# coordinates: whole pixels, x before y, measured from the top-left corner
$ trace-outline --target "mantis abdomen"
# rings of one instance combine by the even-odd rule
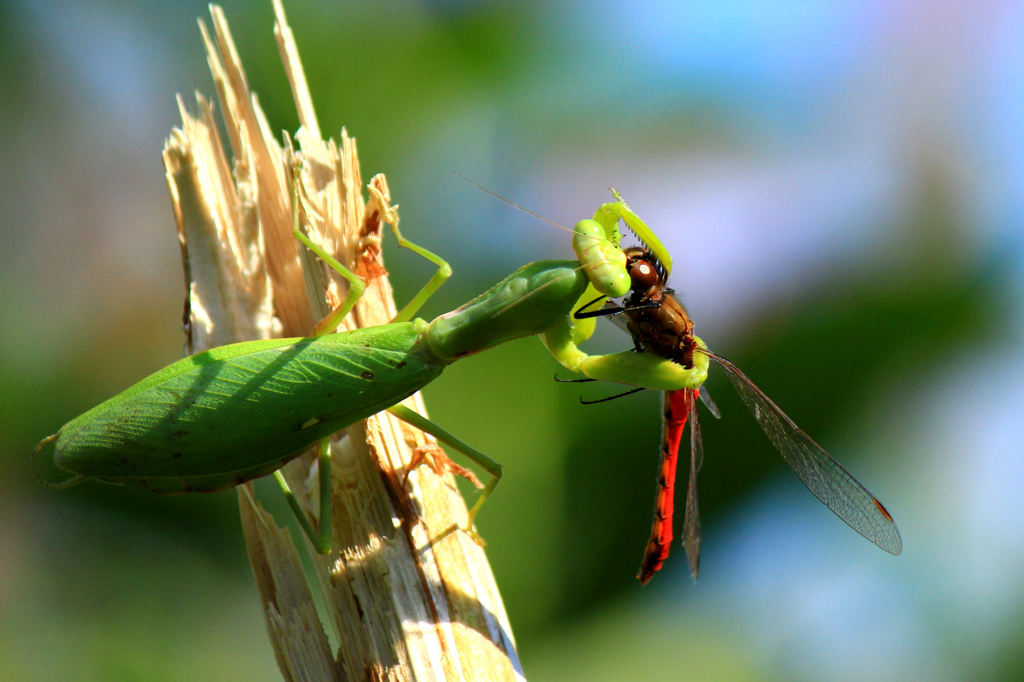
[[[252,342],[228,345],[178,361],[64,426],[58,434],[54,462],[63,469],[105,481],[170,493],[219,490],[268,474],[324,437],[399,402],[439,376],[445,365],[429,352],[417,353],[427,323],[421,320],[316,337]]]

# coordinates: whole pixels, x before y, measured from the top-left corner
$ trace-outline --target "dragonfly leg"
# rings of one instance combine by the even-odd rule
[[[598,298],[581,307],[573,314],[573,318],[577,320],[597,317],[617,315],[623,313],[649,309],[655,309],[661,307],[661,301],[649,301],[638,304],[630,304],[628,303],[624,306],[604,307],[597,310],[586,311],[584,310],[597,302],[601,298]]]
[[[596,317],[616,314],[625,311],[620,307],[612,307],[602,308],[595,310],[586,310],[608,297],[603,294],[579,306],[573,313],[573,319],[578,320]]]

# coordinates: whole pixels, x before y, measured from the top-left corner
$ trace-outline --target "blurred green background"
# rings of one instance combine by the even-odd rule
[[[502,204],[449,173],[455,171],[563,225],[591,215],[612,184],[664,239],[676,258],[673,279],[707,344],[733,361],[887,505],[903,532],[905,554],[893,559],[859,537],[810,496],[783,464],[721,375],[708,380],[724,419],[703,418],[706,459],[700,487],[705,534],[701,581],[691,583],[680,546],[645,590],[633,579],[649,530],[659,439],[658,396],[650,392],[595,406],[578,404],[615,389],[553,383],[556,364],[533,338],[457,363],[425,393],[435,420],[507,465],[504,479],[479,521],[530,680],[1024,680],[1024,452],[1024,349],[1020,342],[1024,203],[1024,8],[1010,1],[730,2],[587,2],[286,2],[323,129],[335,138],[343,125],[358,139],[364,177],[385,171],[408,236],[448,258],[457,273],[423,312],[429,317],[457,306],[525,261],[570,255],[566,234]],[[39,486],[28,453],[36,441],[79,413],[181,356],[183,280],[159,150],[178,118],[174,95],[214,94],[194,17],[208,15],[204,2],[0,1],[0,680],[93,680],[278,679],[244,550],[232,492],[171,498],[94,483],[57,493]],[[223,4],[250,81],[273,125],[294,133],[297,123],[273,34],[270,2],[228,2]],[[390,247],[385,254],[401,301],[430,275],[426,263]],[[607,324],[591,347],[599,352],[629,348],[624,334]]]

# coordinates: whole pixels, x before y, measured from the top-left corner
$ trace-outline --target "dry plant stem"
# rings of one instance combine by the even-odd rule
[[[315,578],[326,602],[326,616],[341,644],[332,652],[292,540],[256,502],[249,484],[237,488],[243,527],[276,658],[285,680],[510,680],[523,678],[504,608],[482,549],[465,534],[451,529],[467,522],[466,507],[450,475],[440,476],[425,467],[414,470],[403,485],[413,449],[429,443],[424,435],[384,413],[347,429],[347,438],[333,440],[333,547],[330,556],[313,555]],[[301,160],[303,230],[343,263],[367,279],[383,272],[378,255],[381,223],[398,221],[384,176],[375,176],[368,185],[369,200],[364,199],[355,141],[342,130],[339,144],[322,140],[296,46],[279,0],[275,0],[275,32],[302,126],[296,137],[299,150],[278,142],[248,85],[221,8],[212,5],[214,39],[199,22],[234,158],[233,170],[226,159],[209,101],[197,94],[199,114],[193,117],[179,100],[183,124],[171,134],[163,154],[178,228],[189,295],[186,308],[190,353],[241,340],[308,335],[316,321],[345,296],[345,283],[292,240],[291,167]],[[396,312],[387,276],[376,276],[341,329],[387,324]],[[307,510],[316,508],[314,459],[307,454],[285,467],[285,476]],[[419,394],[406,404],[424,414]]]

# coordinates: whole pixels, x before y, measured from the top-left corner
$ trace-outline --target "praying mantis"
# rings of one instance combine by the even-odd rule
[[[293,236],[349,282],[348,295],[307,337],[252,341],[222,346],[179,360],[69,422],[37,445],[34,453],[55,440],[53,463],[73,476],[51,487],[66,488],[88,479],[136,487],[166,494],[216,491],[273,473],[316,552],[331,552],[329,435],[384,409],[476,461],[492,476],[469,511],[469,526],[501,478],[501,465],[400,403],[438,377],[449,363],[513,339],[537,335],[560,364],[587,377],[665,391],[699,388],[706,377],[708,362],[703,356],[689,368],[651,353],[587,354],[578,347],[594,332],[594,321],[575,314],[598,299],[625,296],[633,287],[617,225],[621,218],[644,242],[664,251],[656,236],[620,201],[603,204],[591,219],[578,222],[571,241],[578,260],[547,260],[523,266],[472,301],[427,323],[414,315],[452,272],[446,261],[405,239],[394,224],[390,225],[399,243],[437,265],[434,276],[388,325],[332,334],[361,296],[366,284],[300,230],[298,182],[293,202]],[[278,469],[316,443],[320,497],[318,529],[308,520]]]

